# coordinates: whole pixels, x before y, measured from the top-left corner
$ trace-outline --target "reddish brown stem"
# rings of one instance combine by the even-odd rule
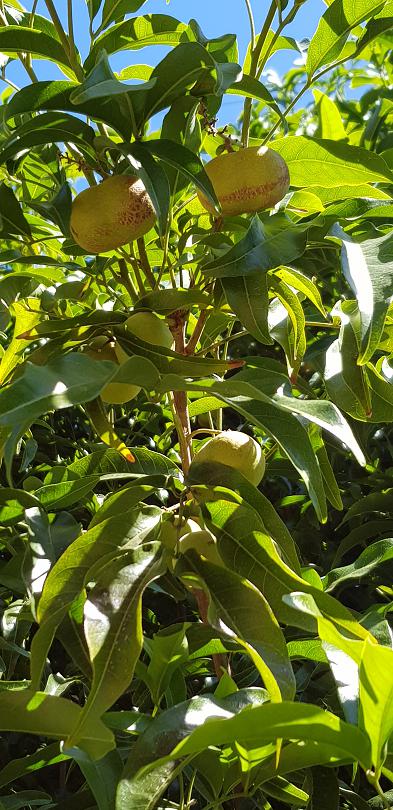
[[[203,310],[200,314],[193,332],[188,342],[185,347],[185,352],[187,355],[194,354],[197,344],[200,338],[204,328],[208,315],[207,310]]]

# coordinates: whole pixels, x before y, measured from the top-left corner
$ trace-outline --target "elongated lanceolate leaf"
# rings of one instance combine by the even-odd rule
[[[331,63],[339,56],[351,30],[361,23],[381,10],[384,5],[384,0],[333,0],[321,18],[317,30],[312,39],[308,50],[306,68],[308,73],[311,77],[319,68]]]
[[[393,288],[393,239],[391,234],[361,242],[355,242],[337,226],[332,231],[333,236],[339,236],[342,240],[342,261],[344,274],[357,300],[361,318],[361,342],[358,362],[362,365],[368,363],[375,351],[381,338]]]

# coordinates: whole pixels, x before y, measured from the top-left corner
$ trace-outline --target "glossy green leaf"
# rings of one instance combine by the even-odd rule
[[[297,590],[307,595],[312,595],[320,611],[339,627],[351,632],[354,637],[362,639],[368,637],[368,633],[353,619],[349,611],[336,600],[314,587],[295,573],[281,558],[273,541],[264,531],[262,522],[256,512],[246,505],[225,499],[225,494],[217,493],[217,500],[205,503],[203,508],[206,520],[217,538],[219,553],[227,567],[248,579],[260,590],[267,600],[279,621],[295,624],[299,621],[303,627],[300,617],[296,617],[292,609],[289,612],[287,607],[289,594]],[[307,630],[311,624],[307,621]]]
[[[3,26],[0,30],[0,48],[1,52],[11,55],[22,53],[29,53],[34,57],[47,59],[56,63],[61,67],[66,67],[68,72],[72,69],[70,64],[69,57],[58,40],[39,30],[33,28],[16,25]]]
[[[267,497],[236,470],[232,468],[225,468],[225,475],[226,488],[230,488],[232,492],[237,493],[243,501],[256,510],[262,522],[264,530],[272,537],[282,557],[290,568],[294,570],[297,574],[301,575],[301,569],[294,542],[286,525],[280,517]],[[207,487],[221,486],[223,478],[223,464],[204,463],[191,464],[187,480],[190,486],[201,484]]]
[[[160,575],[165,568],[159,543],[145,544],[143,550],[139,548],[128,552],[122,557],[111,561],[103,568],[87,598],[84,607],[84,629],[93,671],[93,676],[90,691],[79,720],[65,744],[66,748],[79,745],[92,718],[100,717],[126,690],[132,678],[135,666],[140,654],[143,642],[142,621],[142,595],[147,585]]]
[[[20,126],[3,142],[0,152],[0,161],[3,163],[12,158],[26,155],[31,147],[57,143],[61,144],[65,141],[70,140],[78,146],[82,152],[89,156],[89,160],[94,164],[95,160],[95,155],[91,148],[91,144],[94,138],[94,130],[80,119],[63,113],[47,112]]]
[[[317,70],[325,65],[333,63],[340,55],[343,47],[352,29],[382,9],[384,4],[383,0],[359,0],[355,3],[350,0],[333,0],[321,18],[317,30],[312,39],[308,50],[306,68],[309,76],[313,76]]]
[[[86,71],[90,70],[94,65],[100,52],[104,50],[109,54],[125,49],[126,50],[139,49],[151,45],[161,45],[176,46],[184,37],[184,33],[187,29],[187,25],[168,15],[160,14],[151,14],[144,16],[136,17],[113,26],[105,33],[96,39],[84,66]]]
[[[245,236],[233,247],[217,258],[203,266],[203,273],[214,278],[229,277],[239,277],[273,269],[281,264],[285,264],[301,256],[305,249],[306,243],[306,235],[303,226],[295,226],[286,221],[279,230],[273,228],[268,224],[262,224],[259,217],[255,215]]]
[[[335,229],[333,234],[342,237],[342,252],[343,272],[357,300],[361,318],[360,353],[358,362],[363,365],[371,359],[379,343],[383,330],[386,315],[389,307],[393,278],[393,241],[390,234],[362,242],[356,242],[339,230]]]
[[[268,317],[269,303],[267,279],[266,274],[261,272],[255,272],[247,275],[234,277],[226,277],[222,279],[222,284],[228,304],[239,319],[246,330],[258,341],[265,344],[273,344],[268,328]]]
[[[206,724],[202,724],[172,751],[172,757],[186,756],[203,749],[207,745],[224,745],[236,740],[247,746],[253,746],[280,739],[310,740],[332,746],[336,752],[351,759],[357,759],[367,768],[370,761],[370,750],[368,738],[362,731],[348,724],[329,712],[309,704],[283,702],[279,704],[268,704],[247,708],[234,717],[230,718],[215,719]]]
[[[32,681],[39,683],[46,655],[52,641],[56,629],[66,614],[70,606],[89,580],[91,570],[99,561],[103,566],[118,555],[119,550],[141,543],[144,537],[152,531],[160,518],[160,511],[153,508],[138,509],[138,507],[123,515],[114,517],[100,523],[82,535],[69,546],[52,569],[47,579],[38,605],[37,618],[40,627],[34,638],[32,646]]]
[[[185,633],[185,625],[173,628],[172,627],[164,628],[154,635],[152,639],[145,639],[145,646],[150,659],[145,675],[146,681],[149,687],[155,706],[158,706],[162,697],[169,685],[174,672],[188,659],[188,642]]]
[[[106,28],[112,23],[123,19],[126,14],[136,13],[147,0],[120,0],[105,0],[102,12],[102,19],[98,31],[104,30]]]
[[[31,232],[30,227],[23,213],[20,205],[12,189],[4,183],[0,183],[0,224],[2,237],[6,237],[10,235],[23,236],[31,236]]]
[[[216,196],[212,185],[199,157],[184,145],[162,138],[159,140],[151,140],[147,142],[145,146],[156,157],[177,170],[202,191],[214,206],[218,205]]]
[[[212,722],[214,718],[230,718],[245,707],[262,703],[266,700],[266,692],[262,689],[243,689],[221,700],[210,695],[203,696],[199,695],[158,714],[141,735],[126,764],[118,787],[116,801],[116,810],[125,810],[131,806],[137,810],[152,810],[168,785],[176,775],[176,764],[168,756],[168,762],[155,768],[155,761],[164,755],[169,754],[179,741],[184,739],[205,721]],[[183,769],[185,763],[179,763],[178,772]],[[142,770],[144,766],[149,766],[146,772]]]
[[[0,692],[0,727],[2,731],[11,730],[15,732],[35,734],[60,740],[65,740],[80,718],[82,711],[74,702],[63,698],[27,689],[20,691]],[[115,746],[112,732],[96,717],[92,717],[85,727],[85,733],[79,744],[93,759],[99,759]]]
[[[392,182],[392,174],[384,160],[378,155],[360,147],[350,145],[332,140],[325,140],[309,139],[303,136],[288,136],[284,139],[277,139],[272,142],[271,147],[280,154],[288,164],[292,186],[299,188],[307,188],[320,187],[328,189],[332,188],[336,189],[338,185],[350,186],[361,186],[365,183],[386,182]]]
[[[359,671],[360,685],[359,691],[360,713],[359,725],[368,735],[371,741],[372,757],[373,764],[376,769],[378,775],[386,754],[384,747],[393,730],[393,704],[392,700],[393,690],[393,650],[379,646],[375,647],[366,641],[364,645]]]
[[[393,556],[393,540],[387,539],[385,540],[380,540],[368,546],[359,556],[354,562],[341,568],[333,569],[328,573],[324,579],[324,585],[325,589],[330,591],[348,581],[354,579],[360,579],[365,576],[372,573],[380,565],[391,560]]]
[[[212,624],[220,627],[222,623],[232,631],[234,639],[246,650],[258,670],[273,701],[293,698],[295,693],[295,681],[283,634],[273,613],[266,600],[256,587],[233,571],[215,565],[199,557],[194,552],[187,555],[185,564],[202,579],[209,591],[211,606],[209,617]]]
[[[51,765],[55,765],[59,762],[68,760],[68,755],[60,753],[60,747],[58,742],[47,744],[44,748],[40,748],[34,753],[11,761],[0,770],[0,787],[2,788],[8,784],[26,775],[34,772]]]

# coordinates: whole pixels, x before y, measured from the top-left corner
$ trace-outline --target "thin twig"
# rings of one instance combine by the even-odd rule
[[[188,342],[185,347],[185,354],[189,355],[195,353],[195,349],[203,331],[208,315],[207,309],[201,311],[197,321],[196,325],[192,334]]]
[[[277,6],[275,0],[272,1],[263,26],[251,55],[250,69],[249,73],[254,79],[257,73],[260,54],[267,35],[270,29],[270,26],[274,19],[277,10]],[[244,103],[242,132],[241,139],[244,147],[248,147],[249,137],[249,133],[251,117],[252,103],[252,99],[246,98]]]

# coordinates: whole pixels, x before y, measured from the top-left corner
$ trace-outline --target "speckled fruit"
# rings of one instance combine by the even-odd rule
[[[205,169],[211,181],[217,197],[220,202],[223,216],[233,216],[245,213],[252,213],[272,207],[278,203],[288,191],[290,182],[288,166],[282,157],[275,150],[263,147],[250,147],[234,152],[219,155],[205,165]],[[198,197],[204,208],[212,214],[216,213],[208,199],[198,190]]]
[[[73,200],[70,225],[71,233],[76,243],[90,253],[95,254],[112,250],[136,239],[148,232],[155,222],[155,212],[151,201],[143,184],[138,178],[128,175],[115,175],[106,179],[98,185],[88,188],[82,192]]]
[[[136,312],[129,317],[125,324],[125,328],[134,334],[138,338],[151,344],[169,348],[173,345],[173,336],[166,322],[153,313],[149,312]]]
[[[263,477],[265,469],[265,457],[260,445],[251,437],[241,432],[228,430],[223,432],[206,442],[196,454],[193,461],[193,465],[204,462],[219,463],[237,470],[255,486],[259,484]]]

